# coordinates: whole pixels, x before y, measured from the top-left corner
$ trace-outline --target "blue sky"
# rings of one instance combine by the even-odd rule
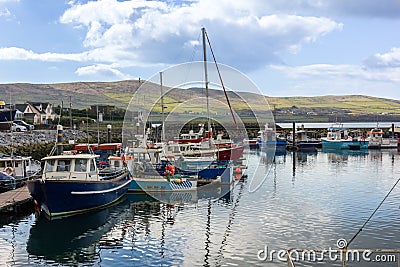
[[[82,81],[113,81],[142,78],[147,79],[171,65],[193,61],[202,60],[201,43],[201,26],[206,28],[218,61],[235,68],[246,75],[268,96],[297,96],[361,94],[396,99],[400,98],[400,0],[312,0],[240,0],[134,1],[101,0],[97,1],[31,0],[0,0],[0,83],[52,83]]]

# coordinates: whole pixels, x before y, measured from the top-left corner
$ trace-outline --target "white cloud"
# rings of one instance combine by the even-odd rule
[[[10,11],[8,10],[10,9],[4,8],[0,8],[0,17],[10,17],[11,15]]]
[[[397,91],[400,84],[400,68],[382,69],[371,69],[365,68],[361,65],[341,65],[319,64],[314,65],[300,66],[289,66],[277,65],[271,66],[272,69],[282,73],[287,77],[285,79],[287,83],[285,90],[284,88],[285,95],[299,95],[306,96],[331,94],[336,95],[358,94],[375,96],[393,98],[393,95],[398,95]]]
[[[275,15],[270,13],[268,9],[260,9],[259,1],[224,1],[203,0],[188,2],[178,2],[144,1],[136,0],[120,2],[113,0],[104,0],[85,4],[74,4],[67,10],[60,19],[60,23],[71,24],[77,27],[83,27],[87,29],[84,44],[87,48],[101,48],[97,52],[105,52],[103,59],[109,58],[119,60],[125,60],[117,54],[135,58],[132,64],[136,62],[165,63],[178,63],[185,59],[189,59],[199,42],[193,38],[199,35],[201,26],[206,26],[210,33],[216,51],[224,51],[224,56],[221,52],[218,59],[224,63],[242,68],[255,68],[271,60],[278,61],[277,56],[280,52],[289,51],[295,53],[299,51],[303,43],[311,42],[328,33],[342,28],[342,24],[333,21],[327,18],[311,17],[306,17],[284,14]],[[182,58],[176,58],[180,54]]]
[[[128,75],[123,73],[111,65],[98,64],[96,65],[82,67],[77,69],[75,73],[79,76],[85,76],[100,77],[105,78],[103,77],[109,78],[126,80],[132,78]]]
[[[341,65],[319,64],[313,64],[315,65],[299,66],[291,66],[275,65],[271,67],[275,69],[279,70],[285,73],[288,77],[296,79],[301,79],[306,77],[310,78],[331,79],[343,78],[350,79],[354,79],[374,81],[400,82],[400,68],[394,68],[390,70],[375,70],[367,69],[362,66],[356,65]]]
[[[80,53],[36,53],[32,51],[14,47],[0,49],[0,60],[30,60],[53,61],[71,60],[81,62],[114,64],[127,67],[132,66],[176,64],[192,60],[196,50],[200,55],[200,27],[205,26],[209,34],[218,61],[235,67],[244,71],[254,69],[272,62],[281,62],[278,55],[286,52],[298,53],[304,43],[313,42],[322,36],[336,30],[340,30],[343,25],[327,18],[311,16],[301,16],[281,13],[277,14],[271,14],[270,9],[262,6],[260,1],[253,0],[233,1],[223,0],[219,1],[209,0],[187,1],[189,2],[170,1],[166,2],[158,1],[133,0],[120,2],[116,0],[99,0],[81,4],[76,1],[69,1],[70,6],[60,18],[60,22],[79,28],[79,32],[86,31],[83,41],[83,46],[88,50]],[[196,60],[202,60],[199,55]]]
[[[370,57],[365,61],[365,65],[368,67],[377,68],[381,67],[388,68],[399,68],[400,66],[400,49],[399,47],[395,47],[390,50],[390,52],[384,53],[378,53]]]
[[[22,48],[14,47],[9,47],[5,48],[0,48],[0,60],[34,60],[54,62],[55,61],[63,61],[67,60],[72,61],[86,61],[88,57],[87,53],[72,54],[56,53],[43,53],[39,54],[34,52],[30,50],[26,50]]]

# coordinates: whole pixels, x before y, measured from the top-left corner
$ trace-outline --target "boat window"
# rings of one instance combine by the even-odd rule
[[[71,160],[68,159],[68,160],[59,159],[58,162],[57,167],[57,171],[61,172],[64,171],[70,171],[70,168]]]
[[[114,166],[115,168],[119,168],[120,166],[120,162],[121,161],[118,160],[114,161]]]
[[[75,167],[74,171],[77,172],[86,172],[87,168],[87,159],[76,159],[75,162]]]
[[[45,172],[52,172],[54,170],[55,160],[47,160],[45,166]]]
[[[90,172],[94,172],[95,170],[95,161],[93,160],[91,160],[90,167]]]

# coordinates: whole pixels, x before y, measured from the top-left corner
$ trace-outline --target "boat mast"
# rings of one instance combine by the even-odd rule
[[[212,133],[210,118],[209,100],[208,81],[207,63],[206,50],[206,34],[204,26],[202,29],[203,51],[203,57],[204,69],[205,81],[206,99],[207,110],[208,126],[208,130],[209,134]]]
[[[162,76],[162,72],[160,72],[160,85],[161,101],[162,120],[162,126],[161,141],[162,143],[165,139],[165,127],[164,122],[165,124],[164,105],[163,88]]]

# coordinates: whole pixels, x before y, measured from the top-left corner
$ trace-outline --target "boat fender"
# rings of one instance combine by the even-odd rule
[[[125,154],[122,154],[121,157],[122,161],[124,166],[126,166],[126,161]]]
[[[166,166],[166,173],[172,176],[173,175],[175,174],[175,167],[173,165],[169,164]]]
[[[344,135],[344,139],[347,140],[348,138],[347,134],[345,137]]]

